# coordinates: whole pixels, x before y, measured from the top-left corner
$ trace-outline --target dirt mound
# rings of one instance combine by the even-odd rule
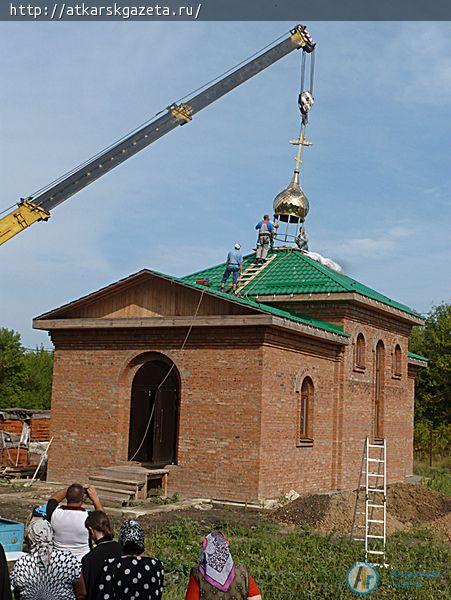
[[[432,490],[421,484],[396,483],[389,486],[387,492],[387,534],[421,525],[427,526],[437,533],[451,539],[451,498]],[[272,516],[277,522],[298,525],[310,525],[322,532],[329,533],[349,534],[352,526],[356,494],[350,490],[329,495],[312,495],[302,496],[289,504],[274,510]]]
[[[387,500],[388,510],[398,518],[402,523],[411,523],[415,525],[424,524],[445,516],[451,511],[451,498],[430,489],[423,485],[402,483],[398,483],[388,487]]]
[[[329,509],[331,501],[331,497],[327,495],[317,495],[302,496],[289,504],[276,509],[273,514],[276,520],[280,522],[299,525],[300,524],[306,524],[314,526],[325,517]]]

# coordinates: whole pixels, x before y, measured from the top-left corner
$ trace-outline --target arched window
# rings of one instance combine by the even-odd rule
[[[312,417],[314,394],[314,388],[313,383],[310,377],[306,377],[302,383],[300,396],[299,417],[299,436],[300,440],[311,440],[313,436],[312,433]]]
[[[402,355],[401,348],[399,344],[397,344],[394,351],[393,358],[393,373],[395,377],[401,377],[402,373]]]
[[[355,346],[355,366],[361,369],[365,369],[365,339],[362,333],[359,333],[357,336]]]
[[[374,395],[374,437],[378,439],[383,437],[383,395],[385,362],[385,351],[383,342],[379,341],[377,344],[375,354],[375,372]]]

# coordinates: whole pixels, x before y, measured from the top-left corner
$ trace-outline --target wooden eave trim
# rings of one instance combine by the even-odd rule
[[[256,301],[262,303],[287,302],[305,302],[316,301],[341,302],[346,301],[370,307],[380,312],[387,313],[396,318],[415,325],[421,325],[425,322],[422,318],[412,315],[401,310],[383,303],[366,297],[354,292],[346,292],[344,293],[300,294],[270,295],[260,295],[255,297]]]
[[[329,341],[343,345],[349,345],[351,342],[350,338],[339,334],[318,329],[313,326],[302,324],[279,317],[272,317],[274,326],[298,332],[310,337],[320,338]]]
[[[268,325],[272,324],[271,315],[221,315],[217,316],[205,316],[197,317],[194,321],[192,316],[118,318],[112,317],[88,318],[46,319],[33,319],[33,328],[46,330],[61,329],[80,329],[137,328],[185,327],[193,325],[197,327],[208,326],[219,326],[224,325],[229,326],[264,325]]]
[[[187,327],[219,327],[226,326],[235,327],[258,326],[273,326],[311,337],[318,338],[337,344],[344,345],[350,343],[350,339],[344,336],[292,321],[283,318],[265,314],[258,315],[226,315],[197,317],[194,321],[191,316],[167,317],[121,318],[83,318],[61,319],[44,319],[38,318],[33,320],[33,328],[41,330],[60,330],[113,329]]]
[[[409,366],[411,365],[415,367],[422,368],[426,368],[428,367],[428,363],[429,362],[418,359],[412,358],[408,358],[407,362]]]

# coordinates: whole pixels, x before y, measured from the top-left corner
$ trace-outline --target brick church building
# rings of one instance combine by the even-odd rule
[[[356,487],[365,436],[387,439],[387,481],[399,481],[412,474],[414,381],[418,369],[426,365],[425,358],[408,353],[408,339],[412,326],[423,323],[417,312],[315,261],[299,250],[285,246],[275,249],[235,296],[219,290],[223,264],[180,279],[145,269],[96,292],[35,318],[34,328],[48,330],[55,347],[52,404],[52,428],[55,438],[49,454],[48,479],[58,481],[83,480],[98,468],[133,460],[149,467],[168,467],[169,491],[189,496],[245,501],[276,498],[289,491],[324,492]],[[255,255],[246,256],[244,269],[250,269]]]

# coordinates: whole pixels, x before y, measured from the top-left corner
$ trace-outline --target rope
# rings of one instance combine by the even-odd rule
[[[306,54],[305,52],[302,52],[301,65],[301,77],[300,88],[300,92],[304,91],[305,74]]]
[[[156,404],[156,395],[165,382],[176,365],[173,361],[168,371],[158,386],[155,391],[155,397],[154,402],[146,427],[145,431],[139,446],[135,453],[128,461],[133,461],[138,454],[142,447],[144,443],[148,433],[153,417]],[[196,319],[204,296],[205,290],[202,290],[197,306],[190,325],[181,347],[180,354],[184,349],[190,335]]]
[[[310,64],[310,91],[313,96],[314,75],[315,69],[315,50],[311,53]]]
[[[14,208],[17,204],[13,204],[13,205],[5,209],[0,212],[0,215],[5,213],[6,212],[7,212]]]

